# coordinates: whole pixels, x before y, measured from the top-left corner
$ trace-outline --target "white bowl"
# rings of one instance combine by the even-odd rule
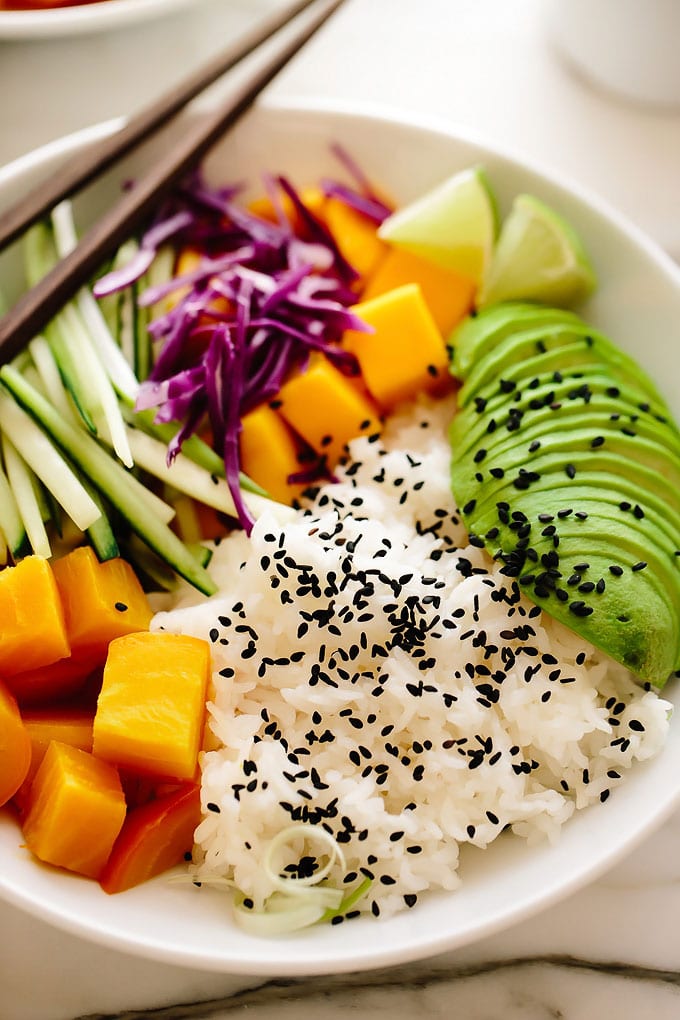
[[[168,962],[241,974],[304,975],[366,969],[415,959],[466,944],[535,913],[601,874],[668,816],[680,800],[680,712],[672,722],[667,746],[653,762],[634,768],[607,803],[580,812],[564,828],[558,844],[529,847],[521,840],[505,836],[486,851],[467,850],[462,859],[463,884],[460,891],[423,898],[413,910],[389,920],[360,919],[337,927],[317,927],[289,937],[266,940],[246,935],[231,924],[229,908],[221,893],[170,884],[162,877],[128,892],[108,898],[95,883],[39,865],[20,845],[21,836],[14,820],[0,811],[0,895],[48,922],[110,947]],[[642,360],[680,416],[680,388],[669,369],[680,346],[680,270],[659,250],[616,213],[552,176],[440,124],[406,121],[392,114],[305,106],[292,108],[261,105],[213,152],[207,166],[214,181],[252,180],[260,169],[284,170],[301,184],[335,169],[328,145],[341,140],[375,181],[400,200],[407,200],[454,171],[478,162],[485,165],[505,211],[516,192],[527,190],[560,208],[582,235],[597,267],[601,283],[584,314]],[[0,207],[6,203],[105,128],[73,136],[0,171]],[[108,177],[80,209],[85,218],[112,199],[118,182],[139,167],[135,161]],[[11,250],[0,262],[0,287],[16,293],[20,278],[17,253]],[[666,694],[677,699],[679,684],[673,681]]]
[[[196,2],[196,0],[100,0],[100,2],[79,6],[38,10],[0,11],[0,39],[15,39],[46,38],[75,35],[116,29],[164,16],[172,11]]]

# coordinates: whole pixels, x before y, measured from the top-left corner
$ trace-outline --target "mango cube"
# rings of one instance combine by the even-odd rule
[[[26,845],[40,860],[97,879],[107,859],[125,819],[126,803],[117,770],[111,765],[78,748],[52,740],[33,780],[22,825]]]
[[[197,758],[203,735],[206,696],[210,665],[210,651],[207,642],[194,637],[161,632],[143,632],[118,638],[110,644],[94,721],[93,750],[98,757],[144,773],[180,779],[194,779],[197,767]]]
[[[324,208],[324,219],[332,234],[343,256],[359,274],[364,281],[375,272],[387,251],[387,245],[377,236],[377,225],[369,218],[336,198],[329,198]]]
[[[7,676],[51,664],[69,655],[70,649],[62,605],[52,568],[46,559],[30,555],[0,572],[0,615],[2,639],[0,643],[0,675]]]
[[[91,547],[82,545],[54,562],[53,571],[64,609],[67,631],[72,650],[100,648],[104,652],[110,641],[120,636],[148,628],[152,614],[147,598],[137,577],[129,563],[121,558],[116,558],[100,563]]]
[[[473,280],[453,270],[445,268],[402,249],[391,247],[369,280],[362,294],[362,301],[367,301],[409,283],[418,283],[426,303],[442,335],[446,338],[454,327],[472,309],[475,291],[475,285]]]
[[[296,441],[289,428],[278,413],[268,405],[264,404],[247,413],[241,420],[240,455],[242,469],[251,479],[260,485],[275,499],[285,503],[291,503],[299,497],[304,488],[302,484],[288,482],[288,476],[301,469]]]
[[[334,465],[343,454],[346,444],[352,439],[362,434],[370,434],[380,431],[381,425],[375,406],[360,388],[338,370],[323,355],[312,359],[307,370],[286,382],[279,393],[280,414],[301,437],[318,453],[326,455],[329,465]]]
[[[418,284],[409,284],[354,306],[353,312],[373,329],[374,333],[346,332],[343,339],[343,345],[357,357],[363,378],[369,391],[382,407],[389,408],[401,401],[415,397],[420,391],[434,389],[448,374],[448,356],[442,336],[426,304]]]
[[[299,190],[300,199],[309,211],[317,217],[322,218],[327,197],[319,187],[309,186]],[[279,216],[272,200],[268,195],[264,195],[250,201],[247,207],[250,212],[259,217],[273,223],[279,223]],[[304,235],[304,226],[292,201],[285,192],[281,192],[278,196],[282,212],[297,234]]]

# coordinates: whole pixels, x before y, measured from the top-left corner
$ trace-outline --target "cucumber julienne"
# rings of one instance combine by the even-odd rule
[[[98,490],[126,519],[134,532],[181,576],[203,593],[209,595],[216,591],[216,585],[192,552],[184,544],[131,489],[127,472],[102,449],[94,438],[65,421],[43,396],[12,365],[4,365],[0,371],[1,381],[17,402],[43,429],[71,462],[87,475]]]

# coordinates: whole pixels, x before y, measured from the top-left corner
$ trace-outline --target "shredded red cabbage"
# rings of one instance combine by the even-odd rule
[[[180,429],[168,447],[168,463],[176,457],[186,439],[209,423],[215,448],[224,458],[226,477],[241,524],[249,534],[253,523],[239,488],[239,439],[243,414],[275,397],[290,372],[304,368],[312,352],[321,352],[340,370],[349,375],[358,373],[356,358],[337,344],[345,330],[369,331],[367,327],[349,308],[358,299],[352,288],[359,276],[346,260],[328,228],[308,207],[286,177],[268,178],[267,185],[278,220],[274,224],[235,204],[238,187],[212,188],[197,174],[193,174],[167,202],[143,237],[137,254],[125,268],[115,270],[97,282],[94,292],[100,296],[123,289],[146,273],[158,248],[170,240],[179,250],[187,246],[205,253],[196,269],[163,285],[147,289],[139,298],[141,306],[153,306],[178,290],[182,295],[172,308],[155,318],[148,327],[155,347],[155,361],[148,379],[142,380],[137,409],[156,408],[156,422],[180,422]],[[342,149],[338,150],[360,191],[328,181],[326,190],[378,222],[389,212]],[[290,199],[302,228],[300,237],[283,213],[277,191]],[[299,474],[299,480],[319,477],[326,469],[322,458]]]

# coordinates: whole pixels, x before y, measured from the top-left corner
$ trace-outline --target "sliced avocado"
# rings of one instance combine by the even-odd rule
[[[642,372],[636,362],[621,350],[617,350],[605,336],[586,330],[581,337],[577,331],[565,329],[558,333],[540,335],[532,333],[508,337],[488,356],[483,357],[467,377],[460,390],[458,397],[460,406],[464,407],[475,397],[481,396],[487,399],[498,392],[513,392],[519,388],[521,380],[548,372],[570,373],[586,372],[594,366],[606,365],[609,372],[618,380],[659,398],[656,387]]]
[[[451,371],[454,376],[465,378],[481,356],[494,349],[498,343],[521,328],[528,329],[565,324],[578,324],[582,322],[574,312],[522,302],[509,302],[491,306],[474,316],[467,317],[453,332],[449,338],[448,345],[452,353]]]
[[[480,465],[473,465],[476,470],[472,473],[469,458],[454,462],[452,471],[453,491],[461,508],[473,500],[491,498],[496,491],[527,491],[546,473],[564,477],[564,485],[578,477],[582,469],[611,473],[613,487],[617,475],[633,474],[641,482],[643,478],[650,491],[660,494],[660,489],[667,489],[667,485],[658,486],[654,480],[659,478],[680,490],[680,460],[663,445],[638,437],[609,437],[603,446],[596,448],[592,446],[592,434],[587,429],[572,433],[567,429],[544,438],[539,449],[533,454],[527,454],[525,443],[511,449],[485,464],[484,472],[479,470]],[[477,492],[482,486],[476,474],[482,474],[486,480],[482,492]],[[672,503],[677,505],[677,496]]]
[[[597,514],[597,502],[587,518],[571,517],[545,524],[502,502],[496,509],[495,525],[492,530],[495,558],[504,564],[502,571],[511,577],[516,577],[524,593],[560,620],[651,682],[661,685],[678,665],[677,649],[680,638],[680,557],[660,547],[628,522]],[[665,650],[648,648],[643,654],[638,639],[630,646],[630,634],[641,635],[657,631],[659,621],[663,626]],[[542,517],[551,517],[549,510],[543,510]]]
[[[571,500],[566,507],[559,491],[545,492],[540,495],[540,511],[536,511],[537,502],[535,496],[513,502],[515,519],[522,523],[521,529],[509,522],[507,526],[510,534],[522,530],[522,540],[529,538],[530,544],[543,538],[558,538],[557,549],[567,536],[591,534],[596,525],[606,531],[610,539],[619,536],[623,545],[629,548],[639,547],[639,555],[647,548],[655,551],[677,576],[675,584],[680,584],[680,552],[675,543],[678,534],[668,524],[666,517],[646,503],[644,507],[622,499],[602,488],[583,486],[579,492],[570,492]],[[494,540],[499,543],[504,532],[502,522],[506,515],[499,508],[498,503],[491,506],[487,504],[474,513],[474,533],[486,537],[497,530]]]
[[[494,457],[502,457],[504,451],[525,443],[527,456],[533,455],[541,446],[545,438],[567,429],[589,431],[591,436],[591,446],[611,445],[608,438],[620,436],[632,441],[638,437],[656,442],[672,450],[680,459],[680,435],[673,426],[660,423],[654,416],[634,412],[605,398],[601,400],[594,399],[587,406],[574,402],[563,404],[556,402],[536,410],[510,415],[490,433],[485,433],[474,443],[464,448],[462,441],[456,448],[456,457],[461,460],[467,459],[478,465],[484,463],[489,464]]]
[[[471,400],[481,398],[488,401],[498,394],[513,395],[522,390],[525,381],[533,380],[536,376],[549,375],[577,380],[605,365],[613,379],[634,389],[640,389],[652,399],[660,402],[658,391],[648,378],[624,358],[617,363],[602,362],[598,351],[588,344],[586,338],[581,338],[557,349],[528,357],[524,360],[508,365],[497,378],[475,392],[464,383],[458,394],[459,406],[465,407]]]
[[[605,590],[606,597],[576,591],[571,598],[569,588],[560,588],[568,594],[563,602],[552,590],[546,595],[520,582],[520,587],[528,597],[566,625],[624,665],[643,680],[660,687],[678,666],[677,648],[680,641],[680,630],[676,607],[648,567],[640,571],[632,571],[638,562],[622,551],[615,561],[602,552],[597,534],[592,541],[580,541],[572,548],[563,550],[576,565],[587,562],[590,568],[582,575],[609,581]],[[610,574],[611,565],[624,572],[617,578]]]
[[[661,686],[680,662],[680,434],[654,384],[630,357],[585,324],[564,321],[558,310],[543,322],[533,323],[528,309],[521,306],[495,306],[493,320],[471,325],[458,344],[454,365],[464,365],[458,412],[451,426],[453,491],[474,545],[485,545],[508,576],[519,578],[520,588],[535,602],[646,680]]]
[[[541,479],[531,490],[531,502],[528,506],[519,493],[513,496],[513,508],[523,513],[537,526],[545,527],[574,515],[576,520],[584,520],[597,506],[609,515],[619,513],[632,516],[631,525],[645,534],[650,524],[665,536],[667,553],[677,554],[680,550],[674,546],[680,534],[680,496],[669,483],[666,492],[667,499],[663,499],[647,490],[642,491],[638,482],[628,477],[617,476],[614,488],[611,474],[600,472],[579,473],[579,478],[564,486],[564,474],[544,474]],[[498,501],[489,498],[476,504],[475,527],[484,536],[497,525]],[[669,498],[674,496],[675,504]]]
[[[637,422],[629,427],[621,426],[620,420],[611,421],[611,414],[553,413],[551,418],[542,418],[536,423],[522,421],[519,429],[509,431],[505,429],[498,430],[482,445],[458,458],[471,469],[485,465],[489,471],[494,467],[501,467],[507,472],[519,458],[534,471],[534,459],[551,450],[578,451],[587,449],[620,454],[655,466],[669,479],[680,478],[680,437],[672,430],[653,422]],[[569,442],[564,442],[568,431]]]
[[[672,421],[664,404],[652,402],[648,394],[616,382],[605,369],[582,374],[578,379],[553,374],[546,377],[535,377],[513,394],[497,394],[491,401],[474,401],[456,414],[450,428],[452,448],[458,457],[478,445],[488,445],[488,437],[510,426],[511,431],[524,427],[530,416],[541,414],[548,418],[553,416],[556,404],[563,410],[570,405],[582,409],[608,409],[612,415],[618,414],[624,424],[633,424],[632,419],[651,418],[655,423],[668,425],[678,437],[680,433]]]

